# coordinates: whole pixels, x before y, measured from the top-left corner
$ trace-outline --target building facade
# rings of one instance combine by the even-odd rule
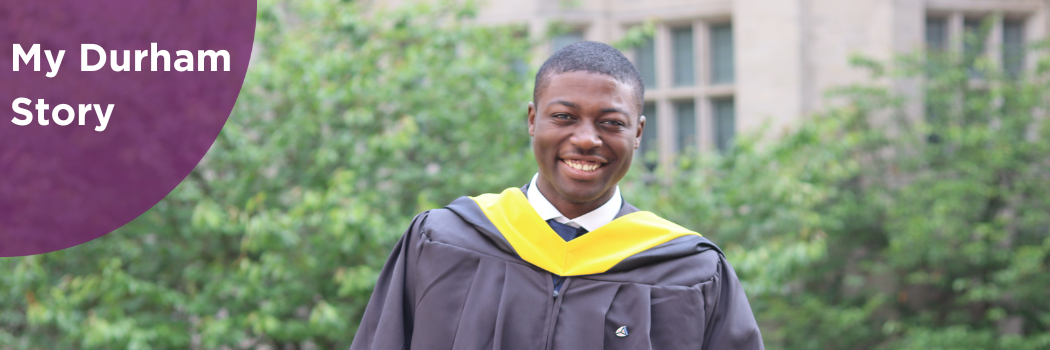
[[[537,54],[540,61],[558,48],[583,39],[611,43],[623,37],[632,27],[648,22],[656,24],[653,39],[625,53],[635,63],[647,85],[645,111],[648,121],[643,151],[665,163],[686,149],[712,151],[727,148],[736,133],[767,126],[774,135],[788,129],[823,105],[826,89],[864,80],[866,73],[849,65],[850,56],[858,54],[882,60],[928,47],[946,50],[982,50],[994,61],[1015,72],[1033,64],[1032,57],[1023,57],[1023,45],[1044,39],[1050,31],[1050,0],[584,0],[493,0],[483,5],[477,21],[494,24],[526,24],[532,37],[543,37],[554,22],[569,31],[553,38]],[[984,46],[963,45],[963,34],[978,31],[984,19],[994,21]],[[907,82],[898,87],[908,89]]]

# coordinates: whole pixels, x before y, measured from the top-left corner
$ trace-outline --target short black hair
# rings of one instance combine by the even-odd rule
[[[634,88],[637,101],[638,111],[641,115],[641,110],[644,105],[644,83],[639,73],[632,63],[617,49],[604,43],[589,41],[582,41],[567,46],[559,50],[547,59],[540,68],[535,78],[535,84],[533,94],[533,101],[537,101],[540,92],[547,87],[550,79],[553,75],[576,71],[582,71],[610,76],[619,81],[630,85]]]

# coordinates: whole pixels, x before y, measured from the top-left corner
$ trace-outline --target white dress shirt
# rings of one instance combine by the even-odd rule
[[[555,221],[574,227],[582,227],[589,232],[593,231],[606,224],[612,221],[620,210],[622,205],[622,200],[618,185],[616,186],[613,196],[606,203],[590,212],[576,218],[570,219],[565,216],[555,207],[550,202],[539,190],[537,184],[538,173],[533,177],[526,194],[527,198],[530,204],[543,220],[555,219]]]

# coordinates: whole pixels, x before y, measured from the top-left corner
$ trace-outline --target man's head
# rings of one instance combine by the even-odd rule
[[[593,42],[581,42],[566,47],[553,55],[543,65],[537,75],[533,102],[529,104],[528,117],[530,135],[534,137],[534,150],[540,170],[540,176],[537,183],[540,189],[563,214],[571,218],[581,215],[605,203],[612,196],[615,185],[626,173],[630,166],[634,149],[639,146],[645,119],[641,114],[644,90],[640,76],[629,60],[616,49],[604,44]]]
[[[634,90],[639,116],[644,102],[644,85],[640,74],[630,61],[618,50],[606,44],[589,41],[584,41],[572,44],[563,48],[555,53],[545,61],[536,75],[533,94],[533,102],[537,101],[541,92],[549,85],[551,76],[567,72],[580,71],[608,75],[619,81],[630,85]]]

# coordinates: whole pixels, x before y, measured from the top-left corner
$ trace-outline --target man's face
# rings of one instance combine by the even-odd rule
[[[639,146],[645,117],[638,118],[639,110],[632,86],[618,81],[609,75],[577,71],[557,74],[550,77],[546,88],[542,90],[535,101],[529,104],[528,116],[529,132],[534,138],[534,151],[539,167],[538,187],[550,198],[550,188],[558,195],[552,202],[568,202],[580,204],[603,203],[612,197],[614,185],[628,172],[634,150]]]

